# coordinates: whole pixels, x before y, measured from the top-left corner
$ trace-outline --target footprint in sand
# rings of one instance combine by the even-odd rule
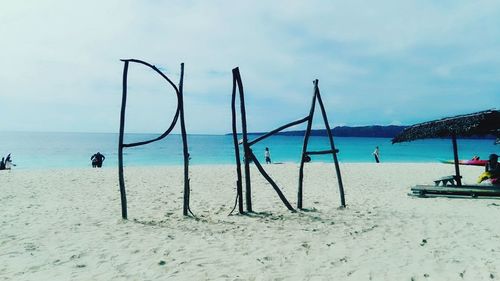
[[[307,243],[305,242],[300,245],[305,249],[306,256],[307,255],[309,255],[309,250],[310,252],[311,246]]]
[[[268,262],[272,260],[272,258],[270,257],[266,256],[262,258],[263,259],[257,258],[256,260],[263,264],[265,264],[265,262]]]
[[[37,250],[38,246],[37,246],[33,243],[29,242],[31,243],[25,243],[24,247],[26,251],[30,252],[33,251]]]

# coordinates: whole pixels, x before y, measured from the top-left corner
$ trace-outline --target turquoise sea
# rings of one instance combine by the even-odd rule
[[[90,156],[98,151],[107,156],[103,167],[117,167],[117,152],[118,134],[112,133],[50,133],[28,132],[0,132],[0,154],[3,158],[7,153],[12,153],[13,162],[17,165],[16,169],[81,167],[91,167]],[[374,162],[372,154],[375,146],[380,146],[381,162],[436,162],[453,158],[451,141],[447,139],[432,139],[392,145],[389,138],[365,138],[335,137],[335,144],[340,151],[338,159],[342,162]],[[144,146],[132,148],[125,148],[124,160],[125,166],[172,165],[179,165],[183,163],[182,150],[182,144],[180,135],[171,135],[161,141]],[[219,164],[234,164],[234,150],[231,136],[221,135],[188,135],[188,141],[192,165]],[[273,136],[254,146],[254,154],[263,161],[264,148],[269,146],[273,162],[299,162],[303,137],[291,136]],[[462,139],[458,141],[460,159],[471,159],[475,154],[486,160],[490,153],[500,154],[500,145],[494,145],[492,140]],[[323,150],[328,149],[328,138],[315,136],[310,139],[309,150]],[[150,139],[158,135],[152,134],[127,134],[125,138],[128,142]],[[332,162],[331,156],[323,155],[312,157],[313,161]],[[250,136],[251,140],[256,136]]]

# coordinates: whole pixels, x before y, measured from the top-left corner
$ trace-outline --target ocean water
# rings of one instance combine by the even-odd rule
[[[107,156],[103,167],[117,167],[117,154],[118,134],[110,133],[51,133],[29,132],[0,132],[0,156],[5,157],[8,153],[12,153],[13,162],[17,165],[16,169],[83,167],[91,167],[90,156],[98,151]],[[453,159],[452,146],[450,139],[430,139],[392,145],[389,138],[368,138],[334,137],[335,145],[341,151],[338,155],[341,162],[374,162],[372,154],[376,145],[380,147],[381,162],[435,162]],[[169,135],[164,140],[143,146],[124,149],[124,166],[169,165],[181,165],[183,161],[181,135]],[[192,165],[217,164],[235,164],[232,136],[220,135],[188,135],[188,142]],[[303,137],[291,136],[273,136],[253,146],[254,153],[264,163],[264,147],[270,147],[272,162],[293,162],[297,163],[300,159]],[[500,154],[500,145],[494,145],[492,140],[462,139],[458,141],[460,159],[471,159],[475,154],[486,160],[490,153]],[[309,150],[328,150],[328,137],[310,137]],[[126,143],[150,139],[158,135],[150,134],[125,134]],[[312,156],[312,161],[332,162],[331,155]]]

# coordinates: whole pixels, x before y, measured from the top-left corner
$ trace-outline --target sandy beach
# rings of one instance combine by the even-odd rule
[[[490,280],[500,279],[500,201],[492,199],[414,198],[407,195],[412,184],[432,183],[435,178],[453,173],[453,166],[442,164],[341,164],[348,208],[341,210],[333,164],[314,163],[306,165],[304,193],[304,206],[309,210],[292,214],[282,204],[270,185],[253,169],[253,201],[256,214],[250,216],[228,215],[235,201],[235,166],[191,166],[191,207],[197,218],[183,218],[182,213],[182,167],[149,167],[125,168],[129,206],[129,221],[121,220],[117,173],[115,166],[102,169],[17,170],[0,172],[0,280]],[[294,164],[265,166],[294,206],[295,205],[298,166]],[[473,183],[483,168],[467,166],[462,169],[464,182]]]

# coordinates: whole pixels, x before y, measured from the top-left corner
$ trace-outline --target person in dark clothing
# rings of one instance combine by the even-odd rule
[[[500,176],[500,164],[498,161],[498,155],[496,154],[491,154],[489,157],[489,159],[485,166],[485,171],[490,172],[494,175],[496,176]]]
[[[11,170],[13,166],[16,166],[12,161],[10,152],[5,159],[4,164],[4,169],[9,170]]]
[[[105,160],[105,156],[103,155],[99,152],[95,153],[97,154],[92,155],[91,159],[92,163],[92,167],[95,168],[101,168],[104,160]]]
[[[271,160],[270,152],[268,147],[266,147],[265,150],[264,155],[266,164],[270,164],[272,163]]]
[[[97,161],[98,161],[95,153],[94,155],[92,155],[90,159],[91,159],[92,167],[95,168],[97,167]]]
[[[4,170],[5,168],[5,164],[4,157],[2,157],[0,164],[0,170]]]
[[[372,153],[374,156],[376,163],[380,163],[380,155],[379,148],[380,147],[376,146],[375,151]]]

